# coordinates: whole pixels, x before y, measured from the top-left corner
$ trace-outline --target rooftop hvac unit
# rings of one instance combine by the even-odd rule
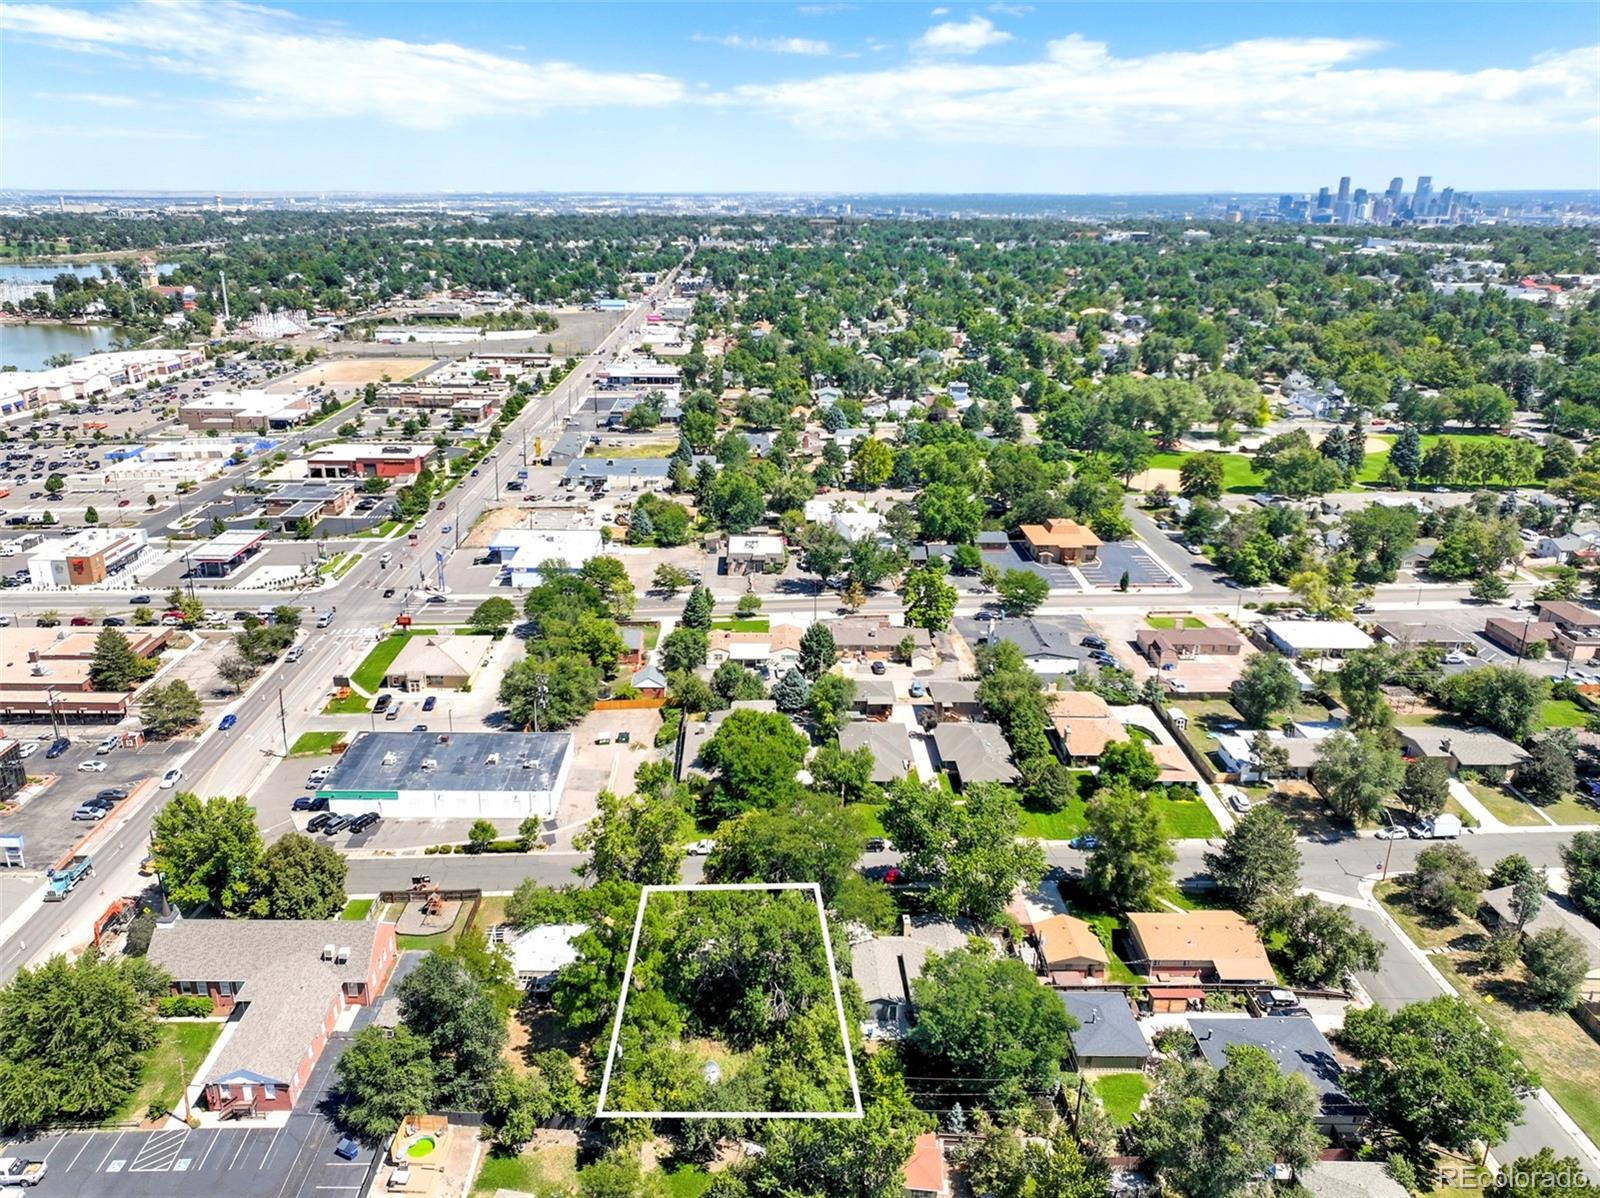
[[[485,764],[489,766],[498,765],[500,758],[499,752],[490,752],[485,760]]]
[[[335,960],[335,964],[343,964],[348,962],[351,954],[351,950],[349,946],[340,946],[337,950]]]
[[[321,954],[321,959],[325,961],[333,960],[336,950],[336,945],[331,942],[324,944]]]
[[[438,765],[436,759],[430,758],[424,758],[420,764],[420,768],[424,771],[430,771],[436,769]]]
[[[397,754],[393,752],[386,752],[382,759],[383,766],[392,766],[397,764],[398,760]]]

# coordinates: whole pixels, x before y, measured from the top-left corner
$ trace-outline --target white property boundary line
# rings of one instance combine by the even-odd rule
[[[753,883],[646,885],[642,889],[597,1104],[596,1117],[640,1119],[702,1119],[725,1118],[799,1119],[860,1119],[864,1114],[860,1089],[849,1041],[848,1027],[819,884],[812,882],[787,882],[783,883]],[[653,893],[701,893],[714,891],[809,891],[814,898],[841,1032],[841,1045],[845,1056],[854,1102],[854,1110],[837,1112],[666,1111],[641,1112],[607,1111],[606,1101],[613,1068],[618,1053],[621,1024],[642,928],[644,909]]]

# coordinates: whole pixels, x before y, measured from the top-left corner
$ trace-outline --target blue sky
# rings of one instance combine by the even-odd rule
[[[1313,189],[1346,173],[1370,189],[1422,173],[1462,189],[1600,187],[1600,26],[1592,3],[1548,4],[737,4],[247,4],[136,0],[109,4],[0,4],[0,187],[223,190],[978,191],[1062,192]]]

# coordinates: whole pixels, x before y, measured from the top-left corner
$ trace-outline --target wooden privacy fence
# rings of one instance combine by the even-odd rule
[[[667,700],[663,697],[655,698],[645,697],[630,699],[607,699],[597,701],[594,705],[594,710],[637,710],[661,708],[666,705]]]

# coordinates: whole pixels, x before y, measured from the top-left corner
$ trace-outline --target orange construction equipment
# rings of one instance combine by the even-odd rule
[[[133,921],[136,903],[134,899],[125,897],[113,901],[108,907],[95,921],[93,929],[93,943],[98,948],[102,946],[103,942],[124,929]]]

